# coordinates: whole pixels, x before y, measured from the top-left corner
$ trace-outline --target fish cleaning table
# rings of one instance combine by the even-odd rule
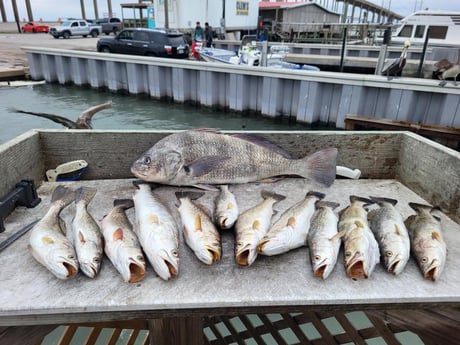
[[[334,310],[382,310],[402,309],[435,310],[460,308],[460,225],[453,220],[460,214],[458,207],[460,184],[460,154],[410,133],[377,132],[304,132],[282,133],[278,132],[265,135],[296,156],[302,156],[323,147],[332,146],[339,148],[338,164],[361,169],[364,178],[360,180],[337,179],[330,188],[321,187],[301,178],[289,178],[273,183],[253,183],[230,186],[242,211],[262,201],[260,194],[263,189],[285,195],[286,199],[275,205],[275,219],[286,209],[303,198],[308,191],[314,190],[326,193],[325,200],[340,202],[340,210],[349,205],[349,195],[389,197],[398,200],[397,208],[405,218],[414,213],[408,202],[436,204],[448,212],[440,213],[444,236],[448,247],[447,264],[438,282],[424,280],[413,258],[399,276],[388,274],[379,263],[369,279],[352,280],[345,275],[342,251],[335,269],[327,280],[314,277],[307,248],[303,247],[281,255],[269,257],[259,256],[251,267],[240,267],[234,261],[234,234],[230,231],[222,231],[222,257],[219,263],[208,266],[199,261],[180,236],[180,269],[178,277],[166,282],[156,276],[149,262],[144,280],[133,284],[125,283],[108,258],[104,257],[99,275],[93,280],[79,273],[76,278],[64,281],[58,279],[33,259],[27,248],[30,233],[23,236],[0,253],[0,326],[56,325],[139,319],[150,320],[151,331],[167,344],[170,330],[195,335],[176,343],[202,343],[203,316],[269,312],[284,312]],[[6,232],[0,234],[0,241],[45,214],[49,207],[52,192],[59,183],[75,189],[82,186],[95,187],[98,191],[88,209],[99,224],[112,207],[114,198],[131,198],[135,189],[128,167],[144,151],[165,134],[156,132],[34,131],[10,143],[0,146],[0,172],[4,177],[0,186],[4,193],[19,178],[33,178],[40,185],[37,190],[42,202],[33,209],[18,207],[5,221]],[[57,183],[40,181],[45,171],[63,162],[76,159],[87,159],[89,168],[83,181]],[[162,186],[153,191],[167,206],[180,224],[175,191],[191,189]],[[207,192],[199,201],[211,211],[217,192]],[[61,214],[69,226],[75,211],[75,205],[71,204]],[[130,220],[134,222],[134,209],[126,211]]]
[[[335,270],[326,281],[313,276],[306,246],[282,255],[269,257],[259,256],[251,267],[240,267],[234,261],[234,237],[232,231],[222,232],[223,253],[221,262],[211,266],[201,263],[184,243],[182,236],[180,243],[180,271],[178,277],[168,281],[160,280],[149,264],[146,276],[141,282],[133,284],[125,283],[108,259],[104,257],[100,274],[92,280],[80,273],[76,278],[65,281],[59,280],[33,259],[28,250],[28,234],[0,253],[0,325],[61,324],[92,321],[123,320],[135,318],[194,317],[209,314],[239,313],[260,310],[345,309],[379,309],[401,307],[428,308],[443,305],[460,305],[460,226],[442,214],[443,231],[448,247],[447,265],[441,277],[436,283],[424,280],[416,263],[411,259],[402,274],[397,276],[387,273],[379,264],[369,279],[355,281],[347,277],[344,270],[341,253]],[[414,213],[406,203],[411,202],[428,203],[396,180],[337,180],[331,188],[319,188],[302,179],[293,178],[270,184],[255,183],[231,186],[242,211],[261,201],[260,193],[263,189],[286,195],[286,199],[274,206],[279,216],[285,209],[303,198],[307,191],[314,189],[327,193],[325,199],[340,202],[342,208],[348,205],[348,195],[373,195],[399,199],[397,207],[405,218]],[[96,187],[98,192],[88,207],[98,223],[110,210],[114,199],[131,197],[135,187],[129,179],[64,183],[74,189],[80,186]],[[43,202],[34,209],[18,209],[8,219],[7,228],[19,229],[23,224],[42,217],[49,207],[50,195],[58,183],[45,183],[37,190]],[[169,208],[180,224],[174,193],[179,188],[161,187],[153,191]],[[208,209],[212,209],[217,192],[207,192],[200,200]],[[76,209],[73,204],[63,211],[62,216],[69,225]],[[134,211],[128,210],[129,219],[134,222]]]

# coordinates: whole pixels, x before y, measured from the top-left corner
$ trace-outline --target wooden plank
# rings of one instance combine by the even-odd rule
[[[156,345],[202,345],[204,340],[203,329],[203,321],[201,317],[176,317],[174,318],[153,319],[149,320],[148,319],[150,335],[150,342]]]
[[[0,344],[17,345],[31,344],[35,345],[41,344],[43,338],[57,327],[56,325],[43,325],[39,326],[27,326],[5,327],[0,327]]]
[[[70,345],[71,341],[72,341],[73,337],[78,329],[78,326],[76,325],[68,325],[66,326],[65,326],[64,330],[59,340],[58,344],[61,345]]]

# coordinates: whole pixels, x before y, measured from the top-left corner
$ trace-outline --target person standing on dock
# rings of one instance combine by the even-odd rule
[[[202,27],[201,28],[200,23],[201,22],[197,21],[193,37],[194,41],[201,42],[203,41],[204,37],[204,31]]]
[[[212,42],[213,36],[212,29],[211,25],[210,27],[207,21],[205,24],[205,33],[206,47],[210,47],[212,46]]]

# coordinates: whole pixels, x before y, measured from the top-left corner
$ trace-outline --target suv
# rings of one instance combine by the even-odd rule
[[[110,18],[104,18],[96,20],[96,24],[98,24],[102,26],[102,32],[108,35],[113,32],[115,36],[119,30],[120,31],[122,27],[122,23],[120,19],[121,18],[112,17]]]
[[[189,47],[184,38],[184,34],[178,31],[159,29],[130,28],[122,31],[114,37],[106,37],[98,39],[97,48],[98,52],[129,54],[161,57],[180,58],[188,58],[189,54]]]

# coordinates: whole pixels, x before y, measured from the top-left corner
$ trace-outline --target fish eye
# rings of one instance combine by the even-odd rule
[[[352,255],[351,251],[346,251],[345,253],[345,257],[350,257]]]
[[[315,255],[315,257],[314,257],[316,261],[318,261],[322,258],[321,257],[320,255]]]
[[[101,260],[97,257],[93,258],[93,260],[95,263],[99,263],[100,261]]]
[[[68,259],[74,259],[76,258],[72,255],[68,255]]]
[[[387,257],[392,257],[393,256],[393,252],[391,251],[387,251],[386,254]]]
[[[428,257],[425,256],[421,258],[421,262],[424,263],[428,262]]]
[[[178,257],[178,252],[175,250],[173,250],[172,253],[173,256]]]
[[[142,261],[140,262],[144,261],[144,257],[142,255],[138,255],[137,258],[137,260]]]
[[[148,165],[149,164],[151,163],[151,158],[149,156],[145,156],[143,160],[143,163]]]

